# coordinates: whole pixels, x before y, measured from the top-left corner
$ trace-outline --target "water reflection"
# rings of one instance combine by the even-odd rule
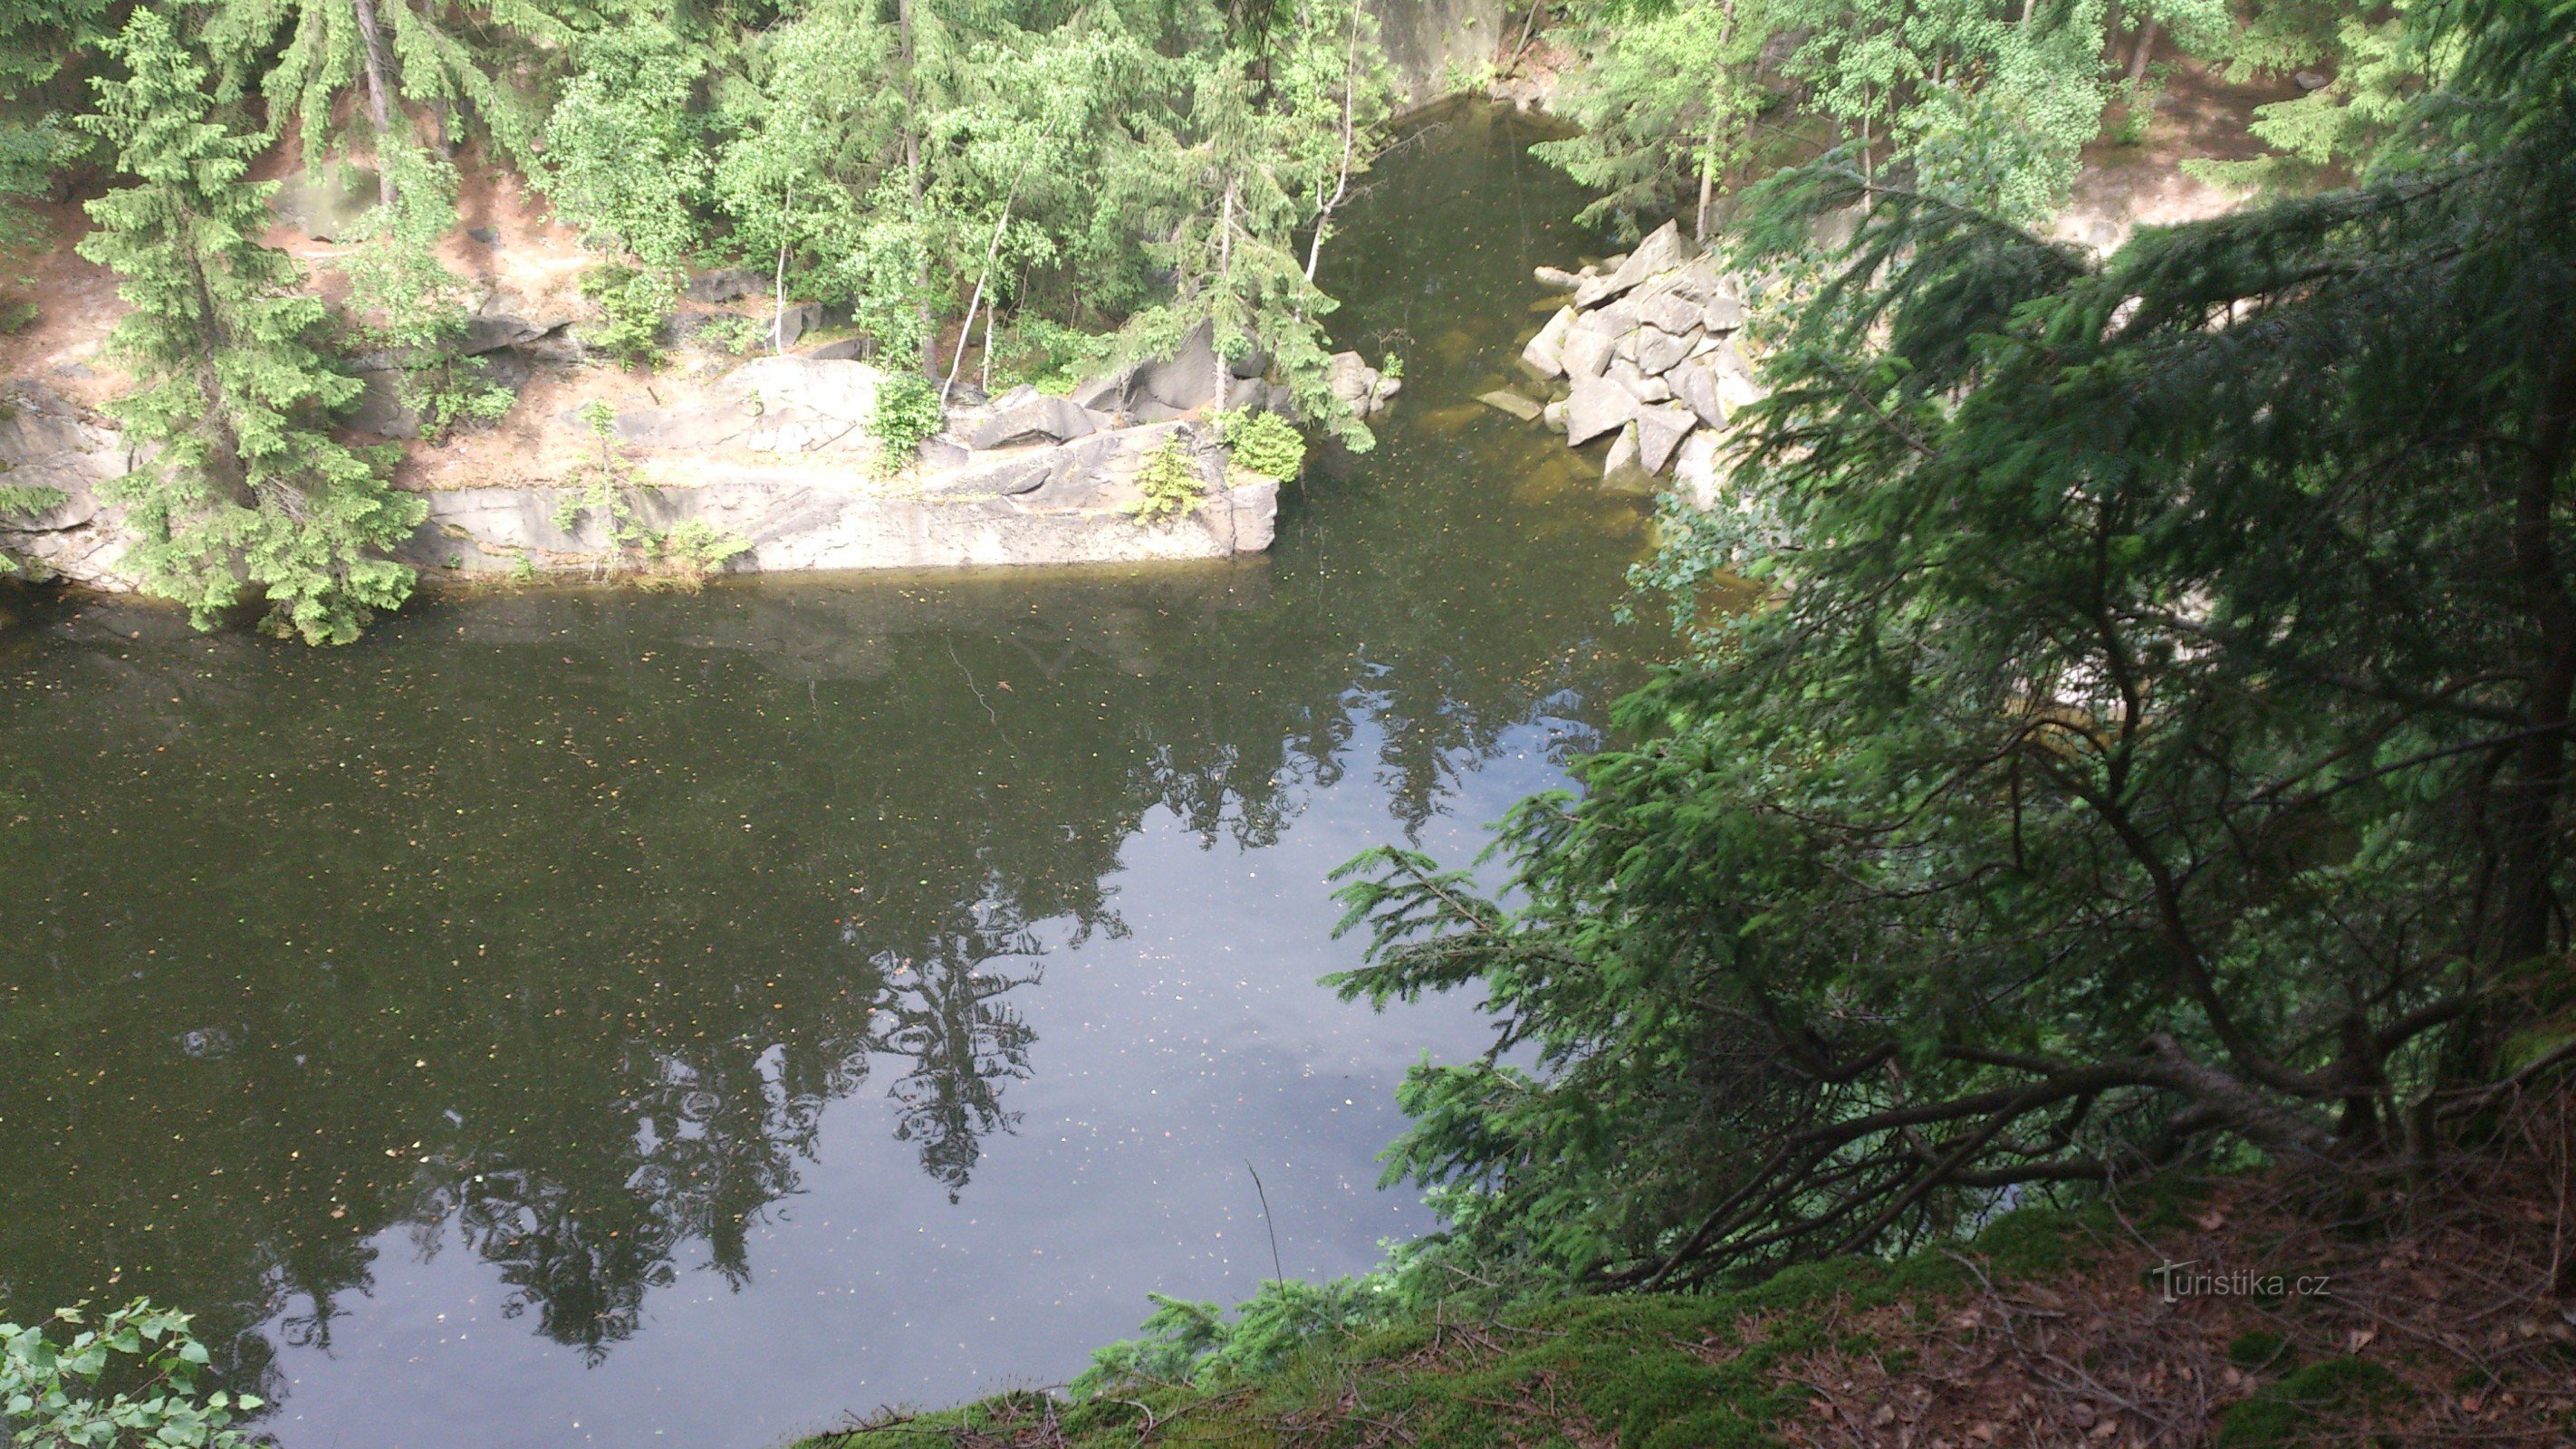
[[[1422,830],[1513,731],[1548,722],[1572,742],[1630,671],[1606,621],[1644,524],[1633,504],[1598,497],[1551,439],[1494,415],[1455,420],[1522,326],[1529,265],[1573,252],[1561,189],[1534,205],[1513,122],[1477,116],[1390,163],[1392,205],[1351,218],[1349,336],[1474,334],[1463,352],[1420,356],[1378,453],[1324,461],[1293,500],[1273,556],[1224,566],[962,577],[778,579],[676,599],[561,590],[432,603],[343,652],[193,635],[162,612],[116,604],[32,605],[0,645],[0,1316],[139,1291],[199,1312],[244,1386],[291,1396],[276,1356],[334,1349],[334,1329],[388,1272],[378,1253],[468,1254],[498,1277],[503,1315],[594,1364],[643,1330],[657,1296],[700,1263],[738,1293],[760,1283],[754,1241],[805,1190],[827,1116],[870,1098],[949,1203],[967,1206],[1049,1056],[1031,1015],[1062,961],[1135,929],[1121,902],[1147,822],[1170,817],[1205,851],[1277,851],[1305,812],[1360,787],[1397,831]],[[1151,923],[1189,954],[1232,949],[1223,905]],[[1290,886],[1320,938],[1331,911],[1312,869]]]

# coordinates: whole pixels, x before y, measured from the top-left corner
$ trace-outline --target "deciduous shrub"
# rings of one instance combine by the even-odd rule
[[[254,1441],[231,1426],[239,1414],[261,1407],[262,1399],[218,1390],[200,1399],[196,1383],[210,1356],[189,1330],[190,1316],[139,1299],[103,1315],[89,1328],[79,1307],[57,1310],[50,1326],[70,1335],[60,1343],[46,1336],[47,1325],[23,1326],[0,1320],[0,1428],[14,1430],[12,1443],[29,1449],[245,1449]],[[103,1384],[111,1378],[129,1386],[107,1393]]]

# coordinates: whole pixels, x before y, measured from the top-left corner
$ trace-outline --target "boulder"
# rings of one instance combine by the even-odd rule
[[[1731,409],[1739,409],[1761,400],[1767,394],[1754,376],[1751,364],[1730,339],[1705,360],[1715,375],[1720,398]]]
[[[729,267],[698,273],[689,277],[684,285],[684,295],[690,300],[705,303],[723,303],[759,293],[769,288],[769,279],[749,267]]]
[[[1742,298],[1726,291],[1722,291],[1701,306],[1700,325],[1713,334],[1724,334],[1734,332],[1743,326],[1746,316],[1745,304]]]
[[[1716,432],[1699,428],[1683,441],[1677,452],[1674,473],[1676,485],[1696,506],[1705,509],[1716,507],[1721,475],[1718,463],[1719,441]]]
[[[1605,488],[1621,492],[1651,492],[1655,487],[1655,475],[1642,466],[1638,427],[1632,422],[1624,426],[1612,443],[1605,460],[1602,481]]]
[[[1089,410],[1113,413],[1128,411],[1134,402],[1133,372],[1128,371],[1094,376],[1077,384],[1067,395],[1070,400]]]
[[[1268,354],[1257,346],[1247,348],[1242,355],[1226,359],[1228,374],[1235,380],[1249,380],[1264,377],[1272,360]]]
[[[1566,402],[1567,440],[1570,446],[1579,446],[1623,426],[1635,417],[1640,403],[1632,392],[1604,378],[1582,378],[1577,380]]]
[[[1612,271],[1584,282],[1575,293],[1575,305],[1588,308],[1618,296],[1688,259],[1688,244],[1680,236],[1676,222],[1668,221],[1649,236]]]
[[[1604,379],[1628,392],[1641,403],[1658,403],[1668,400],[1672,395],[1671,389],[1661,378],[1648,375],[1631,363],[1621,360],[1610,363],[1604,374]]]
[[[459,344],[459,351],[466,355],[477,355],[533,342],[551,329],[514,315],[503,313],[487,313],[468,318],[465,335]]]
[[[2315,71],[2302,70],[2294,73],[2293,81],[2304,94],[2324,89],[2330,83],[2330,78],[2323,74]]]
[[[1017,389],[999,404],[994,415],[973,430],[966,440],[971,449],[989,449],[1034,442],[1061,442],[1084,437],[1101,429],[1095,416],[1065,398],[1045,395],[1026,389]]]
[[[1689,333],[1675,334],[1653,326],[1645,326],[1639,330],[1636,362],[1641,371],[1651,375],[1663,375],[1689,355],[1696,337]]]
[[[793,302],[774,313],[769,329],[763,334],[763,344],[781,348],[791,346],[805,333],[821,326],[823,321],[823,306],[818,302]]]
[[[1578,275],[1553,266],[1541,265],[1534,269],[1534,277],[1540,285],[1554,291],[1572,291],[1581,285],[1583,279]]]
[[[1676,398],[1709,428],[1724,428],[1730,420],[1732,409],[1721,395],[1714,370],[1703,361],[1694,358],[1664,375]]]
[[[1138,367],[1134,386],[1140,402],[1147,397],[1178,413],[1212,404],[1217,398],[1219,375],[1224,369],[1213,343],[1213,323],[1203,323],[1186,337],[1170,357],[1145,362]]]
[[[1578,328],[1614,336],[1631,331],[1642,321],[1634,304],[1623,298],[1582,313],[1577,322]]]
[[[821,361],[858,359],[864,350],[867,338],[851,337],[824,343],[806,350],[800,355],[813,360]]]
[[[1859,202],[1846,207],[1817,213],[1809,221],[1810,238],[1817,249],[1828,254],[1840,252],[1851,243],[1866,216],[1866,208]]]
[[[1569,307],[1559,309],[1523,349],[1520,358],[1523,367],[1534,376],[1544,380],[1562,376],[1565,371],[1562,355],[1563,347],[1576,319],[1575,311]]]
[[[1720,398],[1730,411],[1740,410],[1763,400],[1768,395],[1761,386],[1750,378],[1737,374],[1720,372],[1717,377],[1717,386]]]
[[[1357,352],[1334,353],[1328,360],[1327,385],[1363,419],[1372,415],[1402,388],[1399,380],[1384,377],[1377,369],[1369,367]]]
[[[1632,302],[1641,322],[1670,334],[1686,333],[1701,325],[1702,304],[1673,287],[1648,287],[1640,290]]]
[[[1538,419],[1543,410],[1539,403],[1520,393],[1505,389],[1498,389],[1478,395],[1477,401],[1526,422]]]
[[[1568,402],[1564,398],[1549,402],[1541,411],[1541,424],[1549,431],[1562,435],[1568,432]]]
[[[1698,419],[1690,409],[1667,403],[1641,407],[1635,421],[1641,465],[1651,474],[1661,474],[1681,443],[1696,427]]]
[[[1568,334],[1560,356],[1563,373],[1571,380],[1599,377],[1613,358],[1615,351],[1615,338],[1605,333],[1576,329]]]

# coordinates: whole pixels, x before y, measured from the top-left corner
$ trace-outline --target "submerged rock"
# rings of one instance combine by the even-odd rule
[[[1524,422],[1539,419],[1543,410],[1541,404],[1523,394],[1506,389],[1498,389],[1478,395],[1477,401],[1510,415]]]
[[[1621,492],[1651,492],[1655,485],[1655,473],[1642,465],[1639,427],[1632,422],[1623,428],[1614,440],[1605,459],[1602,481],[1604,488]]]

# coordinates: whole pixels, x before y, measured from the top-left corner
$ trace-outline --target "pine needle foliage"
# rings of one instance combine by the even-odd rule
[[[2002,1194],[2074,1193],[2178,1161],[2269,1159],[2317,1172],[2395,1169],[2477,1140],[2490,1085],[2576,1051],[2565,998],[2576,654],[2576,7],[2563,0],[2467,0],[2434,17],[2464,56],[2449,94],[2413,114],[2408,143],[2358,187],[2141,235],[2104,262],[1946,201],[1879,185],[1873,214],[1778,350],[1735,487],[1753,513],[1677,534],[1667,577],[1695,585],[1728,568],[1770,590],[1751,610],[1694,620],[1691,655],[1618,712],[1635,743],[1582,764],[1583,797],[1530,800],[1501,827],[1518,906],[1414,851],[1380,850],[1346,867],[1348,926],[1369,932],[1373,961],[1338,984],[1378,1003],[1473,984],[1505,1025],[1494,1055],[1414,1073],[1390,1173],[1436,1186],[1453,1232],[1427,1250],[1488,1278],[1668,1286],[1937,1238],[1991,1212]],[[1861,175],[1824,165],[1788,175],[1765,200],[1756,250],[1863,193]]]
[[[266,596],[268,628],[321,644],[352,641],[375,611],[400,606],[415,580],[410,568],[380,556],[418,526],[426,505],[393,491],[384,477],[390,458],[335,441],[332,420],[355,401],[361,385],[323,352],[324,304],[298,290],[302,272],[291,256],[258,243],[273,186],[245,179],[263,143],[211,120],[205,72],[157,11],[137,10],[109,48],[128,76],[94,81],[98,109],[80,123],[110,147],[128,183],[87,205],[97,228],[80,244],[81,255],[120,274],[120,295],[134,308],[110,335],[109,352],[134,372],[136,389],[109,409],[156,457],[109,488],[139,540],[128,556],[149,589],[185,604],[201,629],[254,588]]]

